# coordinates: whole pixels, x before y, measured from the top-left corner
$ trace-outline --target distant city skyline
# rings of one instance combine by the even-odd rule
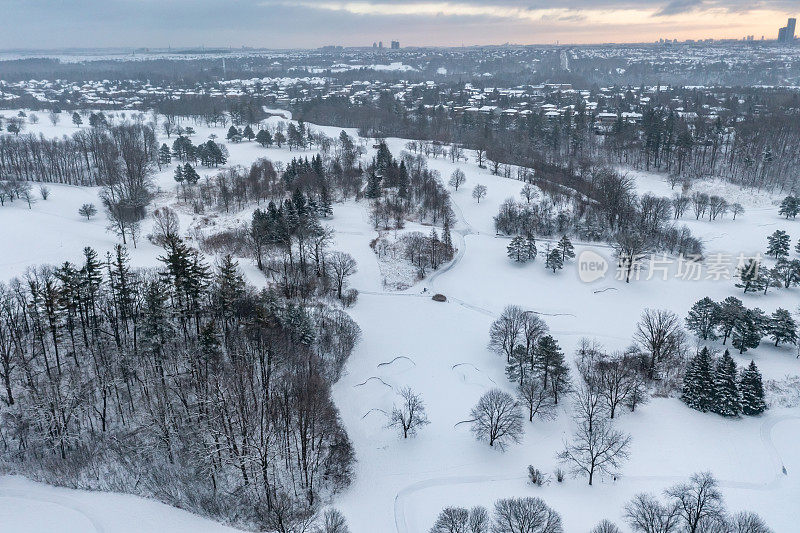
[[[779,29],[799,10],[796,1],[764,0],[754,3],[743,0],[574,0],[563,1],[525,0],[357,0],[351,1],[267,0],[0,0],[0,9],[4,14],[4,31],[0,36],[0,49],[90,48],[117,47],[217,47],[314,48],[327,45],[371,46],[373,42],[399,40],[405,46],[447,46],[505,44],[582,44],[652,42],[663,39],[741,39],[751,34],[755,40],[777,40]]]

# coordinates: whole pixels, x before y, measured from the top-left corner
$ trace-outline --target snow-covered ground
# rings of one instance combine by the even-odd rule
[[[742,295],[731,280],[685,281],[673,278],[675,266],[669,268],[670,280],[644,279],[627,284],[614,278],[613,264],[606,278],[590,284],[580,282],[574,260],[556,275],[544,269],[541,254],[533,264],[515,265],[506,256],[507,239],[496,237],[492,219],[504,199],[518,196],[522,183],[495,176],[471,162],[430,159],[428,164],[446,179],[456,167],[464,170],[468,182],[452,195],[459,221],[453,229],[456,259],[405,291],[386,291],[378,261],[369,244],[377,235],[370,225],[367,205],[352,203],[334,205],[335,247],[356,257],[359,270],[350,283],[360,291],[359,302],[349,311],[363,329],[363,339],[348,362],[346,373],[334,387],[334,396],[355,449],[358,462],[354,484],[332,502],[345,514],[354,532],[426,532],[443,506],[489,505],[500,496],[539,496],[562,515],[566,532],[585,532],[605,517],[623,526],[622,507],[637,491],[658,492],[700,470],[710,470],[719,478],[729,509],[757,511],[777,532],[796,531],[800,513],[800,413],[796,407],[774,407],[761,417],[730,420],[690,410],[677,399],[654,399],[633,414],[623,413],[617,424],[633,436],[631,456],[618,479],[602,479],[591,488],[580,478],[536,488],[526,482],[527,464],[551,473],[557,465],[555,456],[573,429],[568,404],[561,407],[557,420],[527,424],[523,441],[501,453],[475,441],[464,421],[480,395],[492,386],[512,390],[504,374],[504,361],[487,349],[489,325],[507,304],[515,304],[539,313],[569,356],[583,337],[595,338],[612,351],[628,346],[643,308],[668,308],[683,317],[694,302],[706,295],[718,301],[732,294],[770,314],[779,306],[797,312],[799,288],[775,290],[766,295]],[[57,489],[14,478],[0,479],[0,522],[23,531],[92,531],[118,532],[167,530],[224,531],[223,527],[140,498]],[[89,222],[77,215],[78,206],[90,200],[100,206],[95,189],[51,185],[52,197],[29,208],[17,202],[0,210],[0,280],[21,274],[27,266],[78,258],[87,244],[104,253],[116,243],[101,213]],[[735,220],[697,221],[687,212],[685,222],[711,253],[754,255],[765,248],[767,234],[785,228],[795,244],[800,236],[800,222],[780,219],[773,198],[715,182],[699,185],[743,204],[746,212]],[[431,422],[416,438],[404,440],[386,428],[385,415],[402,386],[411,386],[424,399]],[[735,360],[740,366],[754,359],[767,380],[800,375],[800,361],[792,347],[773,348],[768,341]],[[299,153],[284,149],[265,149],[252,142],[229,144],[230,164],[248,165],[259,156],[287,162]],[[161,191],[157,206],[176,202],[172,167],[155,175]],[[639,192],[672,193],[661,176],[636,173]],[[158,249],[143,239],[131,254],[136,265],[154,266]],[[27,128],[51,136],[75,132],[66,113],[58,126],[41,123]],[[576,243],[576,253],[589,249],[611,258],[611,250],[601,245]],[[474,184],[487,185],[489,195],[478,204],[470,195]],[[249,211],[220,217],[220,225],[249,219]],[[264,283],[255,267],[242,260],[243,268],[254,283]],[[406,141],[389,138],[391,152],[398,156]],[[213,130],[188,124],[198,129],[193,141],[203,141]],[[430,294],[438,292],[448,296],[447,303],[432,302]],[[182,229],[190,227],[191,214],[181,213]],[[312,127],[335,137],[341,129]],[[224,128],[213,131],[222,140]]]

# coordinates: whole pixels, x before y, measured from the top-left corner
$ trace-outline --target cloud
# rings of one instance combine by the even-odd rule
[[[404,44],[427,45],[492,44],[505,42],[539,43],[559,41],[577,43],[643,40],[654,40],[660,37],[740,37],[747,33],[776,33],[790,11],[799,9],[795,0],[321,0],[0,0],[4,31],[0,33],[0,48],[112,47],[221,46],[255,46],[275,48],[316,47],[326,44],[363,45],[398,37]]]
[[[662,8],[654,15],[659,16],[666,16],[680,14],[694,11],[702,7],[704,3],[704,0],[672,0]]]

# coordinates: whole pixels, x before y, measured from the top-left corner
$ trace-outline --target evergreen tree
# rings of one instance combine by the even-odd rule
[[[365,193],[366,197],[371,199],[375,199],[380,198],[381,194],[381,177],[377,174],[374,168],[370,173],[368,178],[367,187]]]
[[[319,201],[319,213],[322,217],[326,218],[333,215],[332,201],[329,189],[326,182],[323,182],[320,188]]]
[[[523,263],[527,261],[528,259],[525,249],[525,239],[521,236],[515,236],[510,242],[507,248],[507,254],[509,258],[514,260],[514,261]]]
[[[79,113],[77,111],[72,113],[72,123],[77,127],[79,127],[83,122],[83,121]]]
[[[747,310],[743,305],[741,300],[732,296],[728,296],[720,305],[719,318],[719,329],[723,339],[723,345],[726,343],[740,315]]]
[[[780,206],[779,214],[784,216],[788,219],[789,218],[796,218],[799,213],[800,215],[800,198],[790,195],[789,194],[782,202]]]
[[[171,163],[172,159],[172,154],[167,144],[163,143],[159,150],[158,157],[158,161],[159,165],[167,165]]]
[[[696,334],[700,338],[704,340],[713,340],[717,339],[716,330],[720,320],[721,306],[708,297],[705,297],[694,304],[689,312],[685,321],[688,329]]]
[[[558,248],[554,248],[548,255],[545,266],[553,271],[553,273],[563,268],[563,261],[561,253]]]
[[[769,320],[767,326],[769,335],[775,342],[776,348],[782,342],[792,344],[796,344],[798,339],[797,324],[788,311],[779,307],[772,315]]]
[[[739,415],[742,411],[741,398],[739,392],[737,381],[737,371],[735,363],[727,349],[717,363],[714,376],[714,402],[713,411],[718,414],[725,416],[734,417]]]
[[[740,373],[739,388],[741,395],[741,399],[742,413],[749,416],[754,416],[762,413],[767,409],[762,381],[762,377],[754,362],[755,361],[751,361],[750,365]]]
[[[525,238],[524,247],[529,261],[534,261],[537,255],[536,239],[532,233],[527,232]]]
[[[761,290],[763,281],[760,277],[763,272],[758,261],[754,259],[749,259],[739,270],[738,274],[740,282],[735,284],[736,287],[742,288],[744,293],[751,292],[757,292]]]
[[[256,134],[255,141],[263,147],[271,146],[273,142],[272,136],[269,131],[265,130],[261,130]]]
[[[231,141],[235,141],[240,138],[240,134],[238,130],[235,126],[231,125],[227,133],[226,138],[227,140]]]
[[[250,141],[254,140],[253,139],[256,135],[250,125],[247,125],[242,133],[242,136],[246,138]]]
[[[773,256],[776,260],[781,257],[786,257],[789,255],[790,245],[790,236],[784,230],[776,230],[773,234],[768,237],[768,242],[767,255]]]
[[[569,368],[566,363],[563,352],[560,348],[556,340],[550,335],[543,335],[539,340],[533,353],[534,364],[533,366],[542,381],[543,387],[551,391],[554,401],[557,404],[560,395],[568,389],[569,385]]]
[[[402,160],[398,168],[397,187],[398,185],[398,195],[400,198],[407,199],[408,197],[409,177],[407,169],[405,163],[406,162]],[[800,248],[800,243],[798,245]]]
[[[560,250],[562,258],[562,263],[566,261],[575,257],[574,248],[570,240],[567,235],[563,235],[559,241],[557,245],[557,249]]]
[[[174,175],[174,179],[178,184],[182,184],[185,180],[184,172],[184,168],[182,165],[178,164],[175,170]]]
[[[705,412],[710,410],[713,406],[714,394],[714,386],[711,355],[707,347],[703,347],[701,351],[690,360],[684,378],[681,400],[690,407],[697,410]]]
[[[767,321],[763,311],[757,308],[752,309],[745,309],[736,319],[731,333],[732,345],[739,350],[740,355],[750,348],[755,348],[759,346]]]
[[[454,248],[452,240],[450,224],[450,216],[445,216],[444,219],[442,233],[442,243],[445,249],[448,258],[452,259],[454,252]]]
[[[188,185],[195,185],[199,181],[200,177],[194,168],[188,162],[183,165],[183,176],[185,180]]]

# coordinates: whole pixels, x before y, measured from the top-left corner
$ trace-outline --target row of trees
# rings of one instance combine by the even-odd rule
[[[225,165],[228,159],[229,155],[227,148],[223,145],[217,143],[212,139],[194,146],[189,136],[179,136],[173,142],[171,150],[165,142],[159,149],[158,162],[160,167],[169,165],[174,158],[183,163],[191,162],[195,164],[199,161],[203,166],[210,167],[217,167],[221,165]]]
[[[691,119],[677,115],[665,93],[646,106],[640,123],[631,122],[620,116],[604,137],[594,135],[592,114],[580,98],[574,107],[552,121],[539,112],[511,119],[487,115],[453,114],[443,107],[411,111],[388,95],[373,102],[355,103],[335,98],[304,103],[298,114],[316,123],[328,124],[333,116],[340,125],[358,126],[364,135],[378,135],[433,140],[436,147],[457,146],[459,152],[470,149],[481,166],[489,161],[493,171],[513,165],[533,169],[544,178],[564,184],[576,178],[583,182],[583,169],[610,163],[630,165],[639,168],[666,172],[675,176],[676,181],[689,181],[697,177],[718,176],[742,185],[769,189],[790,190],[797,185],[792,170],[799,162],[795,148],[800,138],[800,128],[778,103],[769,114],[744,113],[732,102],[727,116],[709,124],[702,116]]]
[[[715,340],[721,338],[724,346],[730,338],[732,346],[742,353],[751,348],[757,348],[764,336],[769,336],[777,346],[781,343],[796,344],[798,339],[798,331],[796,322],[789,311],[779,308],[769,317],[759,308],[746,308],[740,299],[731,296],[726,298],[721,302],[716,302],[707,297],[696,302],[690,310],[685,320],[686,326],[702,340]]]
[[[685,373],[681,400],[693,409],[705,412],[714,412],[723,416],[733,417],[743,414],[750,416],[761,414],[767,407],[765,401],[762,377],[753,360],[747,368],[738,371],[735,363],[727,350],[715,362],[708,348],[704,347],[688,364]]]
[[[537,255],[537,250],[535,237],[529,233],[523,236],[519,235],[512,238],[507,248],[507,253],[508,257],[516,262],[524,263],[530,261],[534,261]],[[555,271],[561,269],[566,261],[575,257],[574,248],[568,236],[564,235],[556,244],[554,248],[550,249],[548,244],[548,251],[545,255],[545,268]]]
[[[160,269],[134,270],[122,245],[102,260],[93,249],[85,248],[83,264],[31,269],[25,277],[0,286],[0,376],[4,414],[0,428],[3,468],[55,484],[135,493],[243,526],[287,532],[310,520],[321,498],[348,484],[354,455],[330,395],[330,384],[337,379],[360,334],[358,326],[343,312],[320,301],[292,302],[269,290],[259,291],[247,285],[232,258],[226,257],[213,269],[197,253],[169,231],[161,242],[164,248]]]
[[[135,123],[125,123],[120,125],[79,131],[70,137],[47,139],[42,136],[27,135],[13,136],[0,136],[0,173],[7,179],[87,186],[105,185],[123,176],[131,178],[157,161],[157,146],[152,126]]]
[[[693,474],[688,482],[680,483],[664,491],[664,500],[647,493],[637,494],[624,508],[625,519],[630,528],[636,533],[701,533],[718,531],[732,533],[771,533],[770,529],[760,516],[751,512],[744,511],[732,515],[727,511],[716,479],[708,472]],[[447,507],[441,511],[429,532],[438,533],[562,533],[563,527],[560,516],[539,497],[501,499],[495,503],[494,512],[491,516],[485,508],[480,506],[469,509],[458,507]],[[610,520],[603,520],[589,533],[622,533],[621,529]]]
[[[563,188],[549,189],[539,179],[533,179],[543,194],[541,199],[537,201],[540,194],[529,185],[522,188],[521,195],[524,202],[510,198],[504,201],[494,219],[496,231],[508,235],[521,235],[534,234],[544,236],[573,233],[583,240],[596,241],[625,242],[627,247],[632,247],[637,255],[658,251],[663,251],[689,256],[702,254],[702,245],[686,227],[679,228],[674,225],[671,200],[648,194],[637,196],[633,179],[608,168],[600,168],[592,171],[587,182],[576,191],[571,192]]]

